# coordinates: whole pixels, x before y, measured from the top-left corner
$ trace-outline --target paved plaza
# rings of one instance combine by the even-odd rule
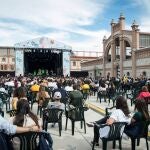
[[[73,137],[71,134],[71,123],[72,122],[68,121],[68,129],[69,130],[65,131],[65,116],[63,116],[63,124],[62,137],[59,137],[58,129],[57,125],[55,128],[50,128],[50,125],[49,127],[49,131],[51,134],[53,138],[54,142],[54,150],[91,150],[91,144],[90,144],[93,138],[93,128],[90,128],[86,126],[87,131],[86,135],[84,132],[84,128],[82,129],[80,128],[80,124],[78,121],[75,125],[75,133]],[[86,122],[89,122],[97,120],[103,117],[104,116],[90,109],[86,112],[85,111],[85,116]],[[87,103],[89,103],[102,108],[108,107],[113,105],[112,104],[108,105],[107,103],[103,102],[100,104],[97,100],[96,96],[90,96],[88,100],[87,99]],[[128,140],[123,139],[122,142],[122,146],[123,150],[131,150],[131,143],[130,139]],[[146,149],[146,144],[144,139],[142,139],[139,147],[135,147],[138,149],[136,150],[142,150]],[[95,147],[96,150],[101,150],[102,148],[102,144],[100,140],[100,145],[99,147]],[[108,145],[108,150],[111,150],[112,148],[112,142],[109,142]],[[118,142],[116,145],[116,149],[118,149]],[[130,107],[132,111],[134,107]],[[150,145],[150,142],[149,143]]]
[[[75,125],[75,132],[73,137],[72,135],[71,126],[71,122],[72,121],[68,120],[68,128],[66,132],[65,129],[65,123],[66,119],[65,115],[63,115],[62,124],[63,122],[62,133],[61,138],[59,135],[58,125],[56,123],[55,127],[51,127],[51,124],[49,124],[48,128],[48,132],[52,134],[51,135],[53,139],[53,146],[54,150],[91,150],[91,142],[93,138],[93,128],[91,127],[87,127],[86,125],[87,132],[85,135],[84,130],[84,126],[82,130],[80,127],[80,122],[76,122]],[[103,117],[103,110],[101,113],[101,114],[90,109],[89,110],[85,112],[85,118],[86,122],[89,122],[97,120]],[[91,104],[95,106],[93,109],[97,108],[97,107],[102,108],[102,110],[106,107],[108,107],[112,106],[111,102],[108,106],[108,103],[102,101],[101,105],[97,100],[96,96],[90,96],[88,100],[87,101],[89,108]],[[122,146],[123,150],[131,150],[131,143],[130,139],[128,140],[123,139],[122,142]],[[137,150],[145,150],[146,148],[146,144],[144,139],[142,139],[140,143],[140,146],[136,147]],[[102,144],[101,140],[99,141],[100,145],[99,147],[95,147],[96,150],[101,150],[102,148]],[[34,104],[33,108],[33,112],[36,113],[37,111],[37,104]],[[112,148],[112,142],[109,142],[108,145],[108,150],[111,150]],[[117,141],[116,148],[117,150],[118,148],[118,143]],[[129,109],[133,111],[134,106]],[[7,113],[5,117],[9,117]],[[130,107],[130,102],[129,101],[129,105]],[[150,145],[150,142],[149,143]]]
[[[62,125],[63,123],[62,130],[61,138],[59,135],[58,125],[56,123],[55,127],[51,127],[51,125],[50,123],[48,127],[48,131],[51,135],[53,140],[53,146],[54,150],[91,150],[91,142],[93,138],[93,128],[91,127],[87,127],[86,125],[86,135],[84,132],[84,125],[82,129],[80,127],[80,122],[76,122],[75,125],[75,132],[73,137],[72,135],[71,126],[71,122],[68,118],[68,127],[66,131],[65,130],[65,125],[66,119],[65,114],[63,114]],[[87,100],[86,102],[87,106],[92,107],[92,108],[85,112],[85,118],[86,122],[96,121],[97,120],[103,117],[103,115],[105,107],[111,107],[112,105],[112,103],[109,104],[102,101],[100,104],[97,100],[96,96],[90,96]],[[124,138],[122,141],[122,146],[123,150],[131,150],[131,143],[130,139],[126,140]],[[143,138],[140,142],[140,146],[136,147],[137,150],[145,150],[146,148],[146,144],[144,139]],[[101,150],[102,148],[102,144],[101,140],[99,141],[100,145],[99,147],[95,147],[96,150]],[[34,104],[33,109],[33,111],[36,115],[37,109],[37,104]],[[109,142],[108,145],[108,150],[111,150],[112,148],[112,142]],[[128,99],[128,103],[130,107],[130,110],[133,111],[134,107],[132,107],[131,108],[130,103]],[[118,149],[118,141],[116,144],[116,149]],[[6,114],[5,117],[9,118],[8,114]],[[150,145],[150,140],[149,142],[149,147]],[[96,109],[98,108],[99,110]]]

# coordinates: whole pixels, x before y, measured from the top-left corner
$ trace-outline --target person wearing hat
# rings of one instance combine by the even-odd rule
[[[64,110],[65,109],[65,105],[62,103],[60,101],[62,97],[61,93],[57,91],[56,93],[55,91],[53,98],[54,102],[49,102],[47,108],[49,109],[54,108],[58,108]]]

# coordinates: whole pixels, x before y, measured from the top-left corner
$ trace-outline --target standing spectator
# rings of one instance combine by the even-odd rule
[[[89,94],[90,88],[89,83],[88,85],[88,81],[84,81],[86,82],[83,82],[83,84],[81,88],[82,88],[83,96],[84,99],[86,100]]]

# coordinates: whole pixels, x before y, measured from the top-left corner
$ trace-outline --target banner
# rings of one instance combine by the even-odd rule
[[[66,75],[70,76],[70,52],[63,52],[63,75],[66,76],[68,76]]]
[[[16,54],[15,59],[15,74],[16,76],[23,75],[24,75],[24,51],[20,49],[16,49],[15,52],[15,56]]]

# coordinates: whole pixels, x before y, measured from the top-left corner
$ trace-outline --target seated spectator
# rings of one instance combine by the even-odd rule
[[[99,129],[96,125],[95,127],[94,124],[106,124],[110,125],[114,123],[115,122],[125,122],[130,123],[131,119],[129,115],[129,110],[126,99],[124,97],[120,96],[118,98],[117,96],[116,103],[116,110],[114,110],[110,116],[109,118],[108,116],[101,119],[92,123],[88,123],[86,124],[90,127],[93,127],[94,126],[94,139],[96,146],[97,146],[100,144],[98,143],[100,135],[102,137],[107,137],[109,132],[109,128],[108,130],[103,129],[106,131],[100,130],[100,134],[99,131]],[[103,136],[101,135],[102,133],[103,135]]]
[[[138,136],[140,133],[142,126],[142,122],[145,121],[143,122],[150,120],[150,118],[147,107],[145,101],[146,100],[140,99],[136,99],[135,108],[136,111],[133,116],[131,120],[131,122],[129,126],[128,124],[125,128],[125,131],[124,131],[127,135],[131,137]]]
[[[66,84],[65,89],[68,93],[69,92],[73,91],[72,82],[71,81],[67,81],[67,86]]]
[[[36,126],[40,127],[42,125],[39,122],[39,120],[37,116],[33,113],[31,112],[29,104],[27,100],[25,99],[20,99],[17,103],[16,115],[15,116],[10,118],[10,122],[14,124],[15,125],[22,127],[25,127]]]
[[[147,86],[143,86],[142,89],[142,90],[138,96],[137,98],[140,99],[142,99],[146,97],[150,97],[150,92],[148,90]]]
[[[38,92],[40,87],[37,83],[36,80],[32,86],[31,86],[30,90],[33,92]]]
[[[14,110],[18,109],[16,108],[18,99],[18,93],[17,89],[15,89],[13,94],[13,98],[11,102],[12,106],[12,109]]]
[[[10,134],[20,133],[32,131],[40,131],[40,128],[39,127],[34,125],[29,127],[22,127],[14,125],[5,119],[0,115],[0,130],[9,135]]]
[[[39,129],[41,126],[41,124],[37,116],[30,111],[30,107],[28,101],[25,99],[20,99],[17,103],[17,109],[16,114],[15,116],[10,118],[10,122],[15,125],[22,127],[28,127],[37,126]],[[13,141],[13,145],[14,149],[19,149],[20,145],[20,141],[19,143],[18,138],[15,138]]]
[[[44,86],[40,86],[39,91],[37,94],[37,98],[36,98],[38,102],[38,105],[44,107],[46,107],[50,99],[50,96],[48,92],[46,91]]]
[[[70,99],[70,103],[68,104],[75,106],[73,107],[83,106],[83,94],[78,90],[77,89],[77,84],[74,84],[73,86],[73,90],[72,93],[71,91],[69,95]]]
[[[62,83],[61,82],[57,82],[57,88],[53,90],[52,95],[53,98],[54,96],[55,91],[56,92],[60,92],[61,94],[61,102],[66,103],[68,96],[66,90],[62,87]]]
[[[22,87],[20,87],[16,89],[15,88],[13,97],[12,102],[12,109],[16,110],[17,105],[17,101],[21,99],[23,99],[27,100],[26,94],[24,88]]]
[[[55,91],[54,96],[53,98],[54,102],[49,102],[47,108],[49,109],[54,108],[58,108],[64,110],[65,109],[65,105],[64,104],[60,102],[61,98],[62,97],[60,92],[56,92]]]

